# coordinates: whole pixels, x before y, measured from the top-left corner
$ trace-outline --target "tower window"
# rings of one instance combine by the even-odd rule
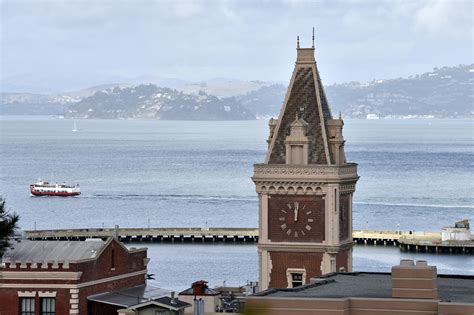
[[[303,274],[301,273],[291,273],[292,282],[292,286],[293,288],[304,285],[303,284]]]
[[[288,283],[288,288],[293,288],[301,286],[305,284],[306,274],[306,270],[303,268],[288,268],[286,272],[287,279]]]

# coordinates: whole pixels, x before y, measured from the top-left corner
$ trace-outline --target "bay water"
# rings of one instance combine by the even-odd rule
[[[23,230],[65,228],[133,227],[258,227],[258,202],[251,176],[254,164],[264,161],[268,132],[267,121],[149,121],[127,120],[76,120],[77,131],[72,133],[73,121],[48,117],[2,116],[0,120],[0,193],[11,210],[21,214],[20,226]],[[437,231],[459,220],[468,219],[474,224],[474,132],[472,120],[360,120],[346,119],[344,128],[347,160],[359,163],[359,180],[354,197],[354,229]],[[258,279],[258,261],[256,245],[131,244],[149,247],[150,271],[156,275],[156,284],[162,287],[179,290],[188,287],[192,281],[203,279],[214,285],[237,285]],[[437,266],[440,273],[474,274],[474,256],[399,253],[398,248],[356,246],[354,250],[354,269],[361,271],[387,271],[402,258],[425,259]],[[67,198],[29,196],[29,185],[39,178],[55,182],[80,183],[82,196]]]

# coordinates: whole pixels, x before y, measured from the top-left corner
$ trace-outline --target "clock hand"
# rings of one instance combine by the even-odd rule
[[[298,213],[299,203],[297,202],[295,202],[294,217],[294,221],[297,222],[298,217]]]

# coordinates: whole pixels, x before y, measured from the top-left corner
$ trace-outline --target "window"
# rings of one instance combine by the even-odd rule
[[[171,314],[170,311],[166,310],[156,310],[155,313],[155,315],[169,315]]]
[[[55,298],[41,298],[41,315],[54,315],[56,314],[55,309]]]
[[[35,298],[20,298],[20,315],[35,315]]]
[[[286,272],[288,287],[289,288],[293,288],[304,285],[306,281],[306,270],[303,268],[288,268]]]
[[[291,279],[292,287],[294,288],[303,285],[303,274],[301,273],[291,273]]]

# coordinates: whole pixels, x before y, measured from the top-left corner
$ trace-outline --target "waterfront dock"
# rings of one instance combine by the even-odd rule
[[[170,243],[214,243],[218,242],[223,243],[258,243],[258,229],[254,228],[197,228],[193,227],[173,228],[117,228],[100,228],[78,229],[46,230],[26,231],[26,235],[28,239],[37,240],[84,240],[88,238],[100,238],[105,239],[109,237],[116,236],[121,242],[147,242]]]
[[[122,242],[183,243],[243,243],[254,244],[258,242],[258,228],[224,228],[214,227],[204,228],[194,227],[172,228],[111,228],[66,229],[54,230],[32,230],[26,231],[26,238],[33,240],[84,240],[90,238],[99,238],[104,239],[115,236]],[[372,230],[353,230],[353,242],[358,245],[389,246],[399,247],[401,251],[416,252],[445,253],[474,254],[474,237],[471,241],[459,242],[441,242],[441,232],[388,231]]]
[[[353,239],[356,244],[384,246],[395,246],[399,247],[401,251],[408,252],[437,253],[462,254],[474,254],[474,236],[471,235],[471,241],[442,241],[442,232],[426,232],[404,231],[388,231],[366,230],[353,230]]]

